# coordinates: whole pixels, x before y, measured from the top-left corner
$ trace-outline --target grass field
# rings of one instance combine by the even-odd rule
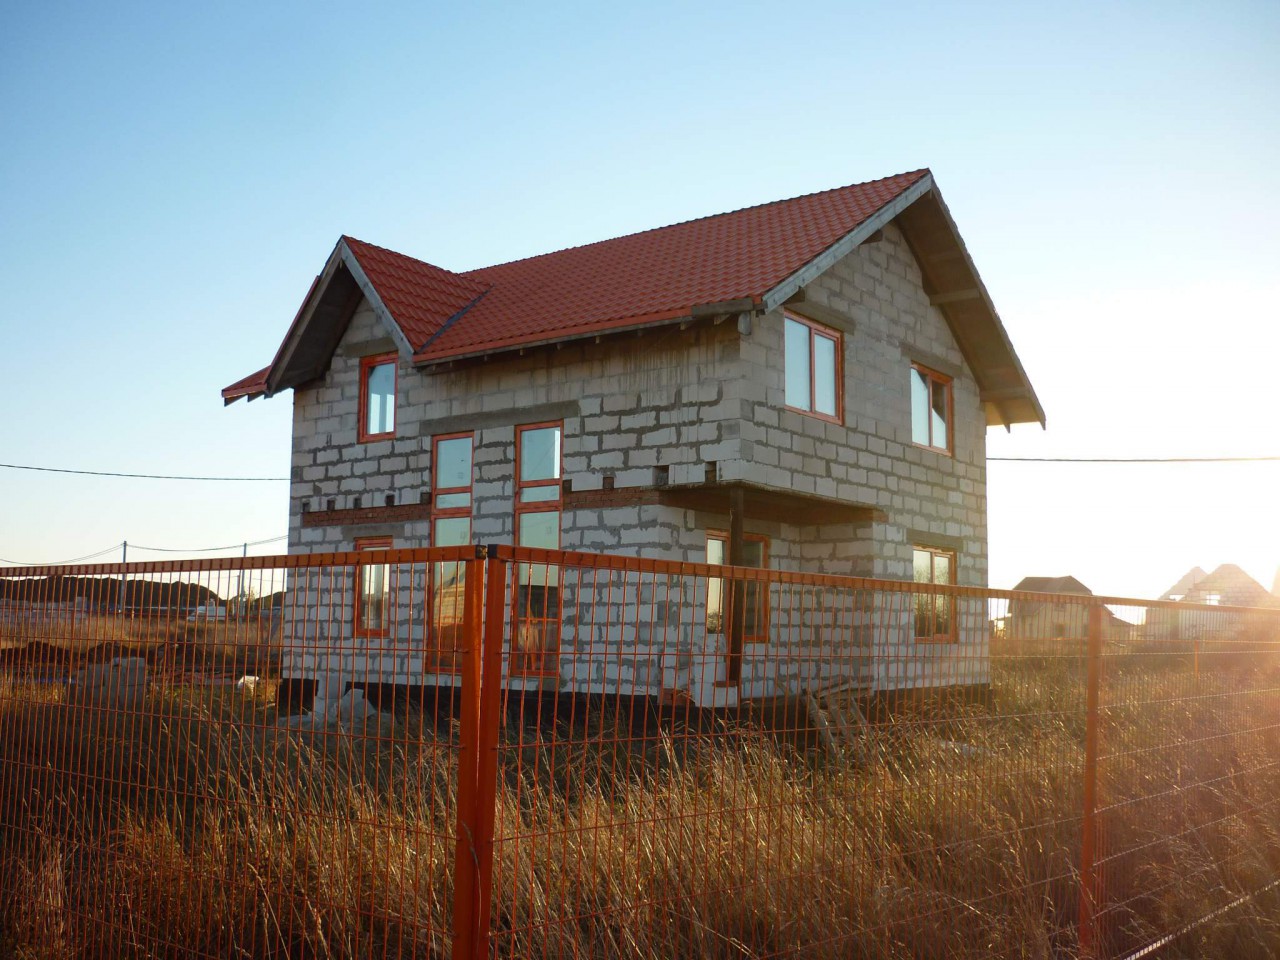
[[[1040,644],[995,660],[991,701],[949,712],[908,711],[873,729],[858,765],[836,762],[786,727],[808,723],[797,713],[774,734],[751,722],[637,722],[631,706],[551,719],[512,704],[500,736],[492,931],[497,955],[552,957],[1068,957],[1075,954],[1084,746],[1084,672],[1079,650],[1051,654]],[[279,729],[267,687],[252,695],[179,684],[155,686],[143,709],[128,713],[71,706],[58,687],[0,680],[0,955],[24,958],[173,957],[444,957],[450,950],[459,738],[456,720],[401,708],[389,740]],[[1151,941],[1280,876],[1280,662],[1274,654],[1223,649],[1202,655],[1198,679],[1185,651],[1118,649],[1108,652],[1102,729],[1103,926],[1113,951]],[[1277,900],[1263,896],[1195,929],[1168,956],[1261,958],[1280,955]]]

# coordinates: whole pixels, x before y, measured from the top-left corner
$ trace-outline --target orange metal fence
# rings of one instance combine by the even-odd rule
[[[709,957],[1134,956],[1174,941],[1202,956],[1280,950],[1280,612],[931,586],[495,546],[0,571],[0,955],[64,957]]]

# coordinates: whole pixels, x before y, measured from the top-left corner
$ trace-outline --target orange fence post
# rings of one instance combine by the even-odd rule
[[[481,667],[480,704],[477,752],[478,764],[475,803],[474,847],[477,872],[476,890],[474,960],[487,960],[489,954],[493,875],[493,843],[496,802],[498,739],[502,694],[503,642],[509,578],[503,561],[491,556],[486,561],[486,593]]]
[[[478,862],[476,853],[477,775],[479,767],[480,683],[483,628],[484,561],[478,558],[466,561],[463,624],[465,649],[462,660],[462,682],[460,708],[461,732],[458,770],[453,924],[454,930],[453,957],[458,960],[475,956],[476,910],[478,899]]]
[[[1079,939],[1082,957],[1093,958],[1098,956],[1098,942],[1097,913],[1100,897],[1097,863],[1097,834],[1099,719],[1103,619],[1103,606],[1095,601],[1088,610],[1086,721],[1083,796],[1082,837],[1079,914]]]

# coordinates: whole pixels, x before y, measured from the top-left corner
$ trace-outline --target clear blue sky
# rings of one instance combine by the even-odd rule
[[[932,168],[1047,410],[1050,426],[991,435],[992,455],[1280,455],[1275,367],[1280,351],[1280,201],[1273,174],[1280,160],[1280,6],[1267,2],[1139,4],[908,3],[493,6],[402,4],[6,4],[0,43],[0,262],[4,462],[140,472],[282,476],[288,472],[289,398],[221,408],[219,388],[267,363],[314,274],[342,231],[458,270],[927,165]],[[1280,465],[1196,468],[991,465],[991,582],[1006,587],[1025,574],[1074,574],[1098,590],[1152,596],[1192,565],[1236,561],[1269,585],[1280,558]],[[0,558],[41,561],[73,558],[119,541],[184,548],[260,539],[285,532],[286,484],[181,483],[0,472]]]

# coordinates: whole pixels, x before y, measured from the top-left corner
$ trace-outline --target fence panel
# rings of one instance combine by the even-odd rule
[[[452,679],[431,699],[393,683],[440,641],[467,653],[454,634],[441,638],[440,572],[475,552],[454,550],[158,564],[4,572],[0,652],[0,955],[56,957],[446,957],[451,950],[460,738],[455,720],[460,689]]]
[[[1172,939],[1205,957],[1280,949],[1280,800],[1280,612],[944,587],[504,547],[385,551],[378,540],[351,554],[0,571],[0,954],[60,957],[844,957],[1133,956]]]

